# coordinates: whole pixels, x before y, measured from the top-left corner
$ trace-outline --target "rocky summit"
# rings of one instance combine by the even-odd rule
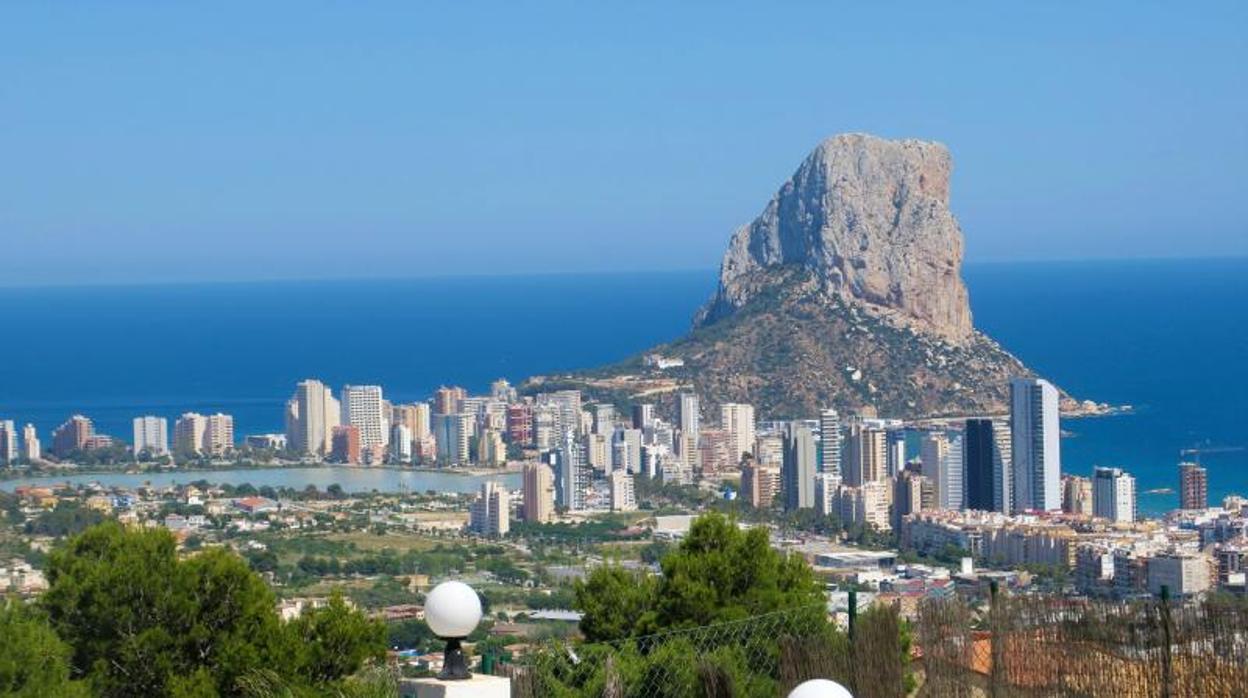
[[[960,276],[964,240],[948,205],[952,164],[948,149],[939,144],[915,140],[891,141],[860,134],[834,136],[820,144],[776,194],[759,217],[735,232],[722,261],[718,293],[696,319],[699,326],[709,325],[744,307],[763,290],[777,282],[776,270],[789,267],[808,271],[828,300],[840,299],[960,345],[969,342],[973,334],[968,294]]]
[[[1033,375],[1018,360],[972,325],[968,294],[960,274],[963,251],[962,231],[949,208],[951,157],[944,145],[916,140],[887,140],[863,134],[846,134],[827,139],[810,154],[754,221],[735,231],[723,259],[717,292],[696,315],[689,335],[621,363],[592,371],[533,379],[548,390],[552,381],[620,402],[667,400],[678,390],[694,389],[709,402],[751,402],[770,417],[807,417],[828,406],[850,411],[873,407],[883,414],[909,418],[1006,412],[1009,377]]]

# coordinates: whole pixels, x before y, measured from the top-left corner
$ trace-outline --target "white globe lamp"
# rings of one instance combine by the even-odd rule
[[[812,679],[798,685],[788,694],[788,698],[853,698],[852,694],[840,684],[826,679]]]
[[[443,669],[438,678],[445,680],[459,680],[471,678],[462,650],[461,641],[470,635],[477,626],[483,615],[480,599],[476,591],[466,584],[458,581],[448,581],[438,585],[427,595],[425,603],[425,620],[434,634],[446,641]]]

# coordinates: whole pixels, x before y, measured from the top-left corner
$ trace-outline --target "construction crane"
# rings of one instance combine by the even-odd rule
[[[1218,447],[1197,447],[1181,449],[1179,453],[1181,459],[1185,459],[1189,456],[1195,456],[1194,462],[1199,465],[1202,454],[1209,454],[1239,452],[1246,450],[1248,447],[1240,446],[1222,446]]]

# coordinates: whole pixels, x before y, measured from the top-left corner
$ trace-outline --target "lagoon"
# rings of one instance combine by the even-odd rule
[[[276,468],[257,468],[129,473],[95,473],[31,477],[0,481],[0,490],[11,491],[20,486],[48,486],[66,483],[77,486],[96,482],[103,486],[132,488],[141,486],[164,487],[187,484],[201,480],[216,484],[240,485],[247,482],[254,486],[286,487],[301,490],[312,484],[323,491],[332,484],[339,484],[347,493],[368,492],[421,492],[432,490],[440,492],[465,493],[475,492],[484,481],[498,481],[510,489],[519,489],[522,475],[516,472],[501,472],[487,475],[408,469],[327,466]]]

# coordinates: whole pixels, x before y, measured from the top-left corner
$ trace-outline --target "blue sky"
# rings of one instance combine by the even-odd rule
[[[0,13],[0,283],[296,278],[696,268],[715,267],[733,227],[750,220],[819,139],[845,130],[943,141],[956,158],[953,203],[967,237],[967,260],[1247,255],[1248,3],[933,3],[834,3],[250,2],[120,2],[3,3]]]

